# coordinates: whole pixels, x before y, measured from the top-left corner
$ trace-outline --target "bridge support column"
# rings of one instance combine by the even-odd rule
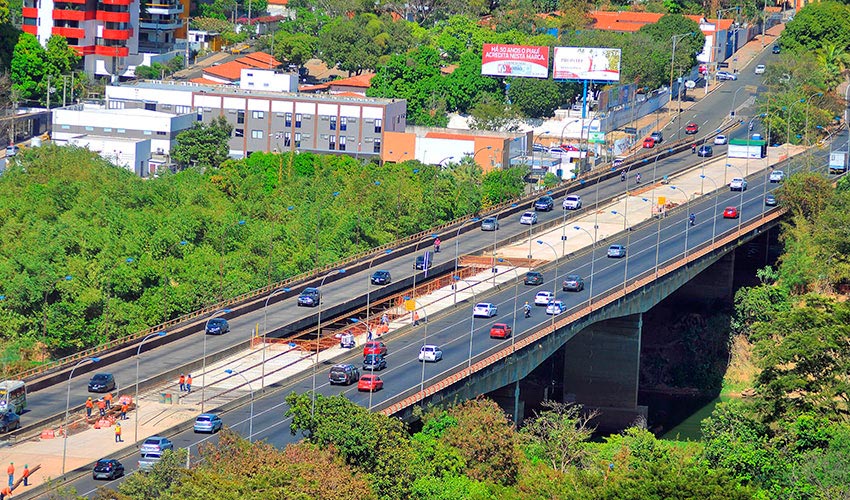
[[[600,431],[618,431],[631,425],[640,417],[646,417],[647,409],[638,405],[639,368],[641,340],[642,314],[631,315],[607,320],[588,326],[565,344],[564,383],[564,400],[577,402],[588,408],[601,411],[596,423]]]

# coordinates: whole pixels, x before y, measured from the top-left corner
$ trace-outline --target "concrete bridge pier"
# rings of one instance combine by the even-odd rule
[[[619,431],[632,425],[638,418],[647,416],[647,407],[638,405],[639,369],[643,313],[638,313],[594,323],[585,328],[565,344],[564,381],[564,401],[574,401],[591,410],[599,410],[600,414],[595,423],[601,432]]]

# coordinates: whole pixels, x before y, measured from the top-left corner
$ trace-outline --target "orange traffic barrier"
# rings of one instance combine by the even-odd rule
[[[53,429],[44,429],[41,433],[40,437],[42,438],[40,439],[52,439],[56,436]]]

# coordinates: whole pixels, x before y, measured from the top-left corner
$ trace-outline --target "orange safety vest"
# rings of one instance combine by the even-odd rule
[[[179,378],[179,384],[184,384],[185,382],[185,376],[183,375],[182,374]]]
[[[15,470],[14,466],[10,464],[10,465],[7,469],[7,474],[9,475],[13,475],[15,471]]]
[[[115,434],[119,436],[121,435],[121,429],[120,425],[116,425],[115,430]]]
[[[0,495],[1,493],[4,497],[9,496],[12,494],[11,490],[7,485],[6,488],[5,486],[1,492],[0,490]]]
[[[29,469],[27,468],[26,467],[23,471],[23,476],[24,478],[29,477],[30,473]]]
[[[112,402],[113,397],[111,393],[107,393],[104,397],[104,400]]]
[[[85,404],[86,407],[89,408],[93,408],[93,401],[90,399],[88,399]]]
[[[192,384],[192,377],[188,377],[186,381],[187,384],[190,385]]]
[[[98,406],[100,409],[104,409],[105,407],[105,402],[103,400],[99,400],[101,401],[98,401]]]

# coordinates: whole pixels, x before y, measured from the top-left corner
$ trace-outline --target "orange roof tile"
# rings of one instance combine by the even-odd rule
[[[207,85],[222,85],[222,83],[218,81],[216,81],[201,77],[197,77],[189,80],[190,82],[195,83]]]
[[[253,52],[235,60],[247,66],[249,66],[259,69],[277,68],[283,64],[273,57],[263,52]]]
[[[617,12],[607,11],[594,11],[589,13],[593,21],[591,28],[599,30],[617,31],[624,32],[633,32],[638,31],[644,25],[656,23],[664,14],[659,13],[624,11]],[[719,29],[724,30],[729,29],[733,23],[733,19],[721,19],[719,22]],[[686,16],[699,24],[702,20],[702,16],[690,15]],[[706,20],[712,24],[718,24],[718,20]]]
[[[340,92],[342,93],[338,93],[332,94],[336,97],[347,97],[362,98],[364,97],[364,93],[351,92]]]
[[[238,60],[228,62],[203,69],[203,73],[219,78],[229,80],[233,82],[238,81],[241,76],[241,70],[244,68],[252,68],[254,67],[242,63]]]
[[[303,85],[299,86],[299,92],[310,92],[314,91],[327,90],[328,86],[327,82],[322,84],[308,85]]]
[[[372,73],[365,73],[351,77],[332,81],[327,83],[331,86],[345,86],[352,87],[369,88],[371,80],[375,75]]]

